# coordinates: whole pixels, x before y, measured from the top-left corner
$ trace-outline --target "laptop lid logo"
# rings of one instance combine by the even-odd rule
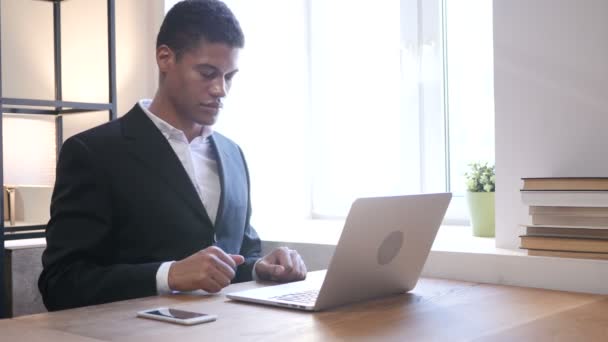
[[[379,265],[385,265],[391,262],[398,254],[403,244],[404,236],[403,232],[399,231],[393,231],[386,237],[378,249],[377,258]]]

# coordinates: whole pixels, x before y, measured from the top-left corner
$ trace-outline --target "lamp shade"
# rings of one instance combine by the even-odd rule
[[[56,155],[56,138],[54,118],[27,116],[16,117],[5,115],[3,119],[3,133],[2,137],[3,157],[2,164],[4,172],[4,185],[32,185],[53,186],[55,179]]]

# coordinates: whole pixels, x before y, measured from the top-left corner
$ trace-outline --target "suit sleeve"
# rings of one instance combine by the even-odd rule
[[[39,278],[38,286],[46,306],[51,311],[152,295],[156,294],[156,272],[161,263],[131,264],[117,264],[113,262],[117,252],[115,233],[112,228],[112,211],[111,186],[104,175],[101,163],[82,140],[74,137],[64,143],[59,157],[56,176],[56,181],[51,204],[51,217],[46,230],[47,247],[42,256],[43,270]]]
[[[261,241],[257,233],[250,223],[251,213],[251,206],[250,182],[248,169],[246,163],[242,150],[239,148],[244,167],[244,172],[246,173],[247,185],[247,211],[246,224],[240,254],[245,257],[245,262],[238,267],[235,282],[249,281],[252,280],[252,273],[254,265],[261,256],[262,249],[261,246]]]

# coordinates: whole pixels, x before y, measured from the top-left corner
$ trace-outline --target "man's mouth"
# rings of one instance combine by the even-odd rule
[[[216,102],[211,102],[209,103],[201,103],[200,106],[212,109],[214,109],[218,110],[222,108],[222,103]]]

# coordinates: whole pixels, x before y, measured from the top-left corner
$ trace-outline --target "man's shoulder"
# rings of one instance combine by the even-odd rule
[[[137,104],[135,106],[121,117],[98,125],[76,134],[72,137],[87,142],[95,142],[100,141],[105,143],[124,136],[123,127],[125,120],[134,115],[136,111],[142,111]]]
[[[115,119],[91,128],[85,130],[81,132],[74,135],[74,136],[79,138],[85,140],[93,139],[100,136],[105,137],[115,135],[120,132],[120,119]]]
[[[124,136],[122,127],[125,119],[134,109],[132,109],[123,116],[117,119],[106,122],[78,133],[66,140],[77,140],[89,146],[104,146],[109,147],[122,140]]]
[[[63,145],[68,144],[78,141],[78,143],[87,146],[89,149],[93,149],[99,152],[103,150],[110,149],[121,139],[120,119],[113,120],[83,131],[74,135],[66,140]]]

